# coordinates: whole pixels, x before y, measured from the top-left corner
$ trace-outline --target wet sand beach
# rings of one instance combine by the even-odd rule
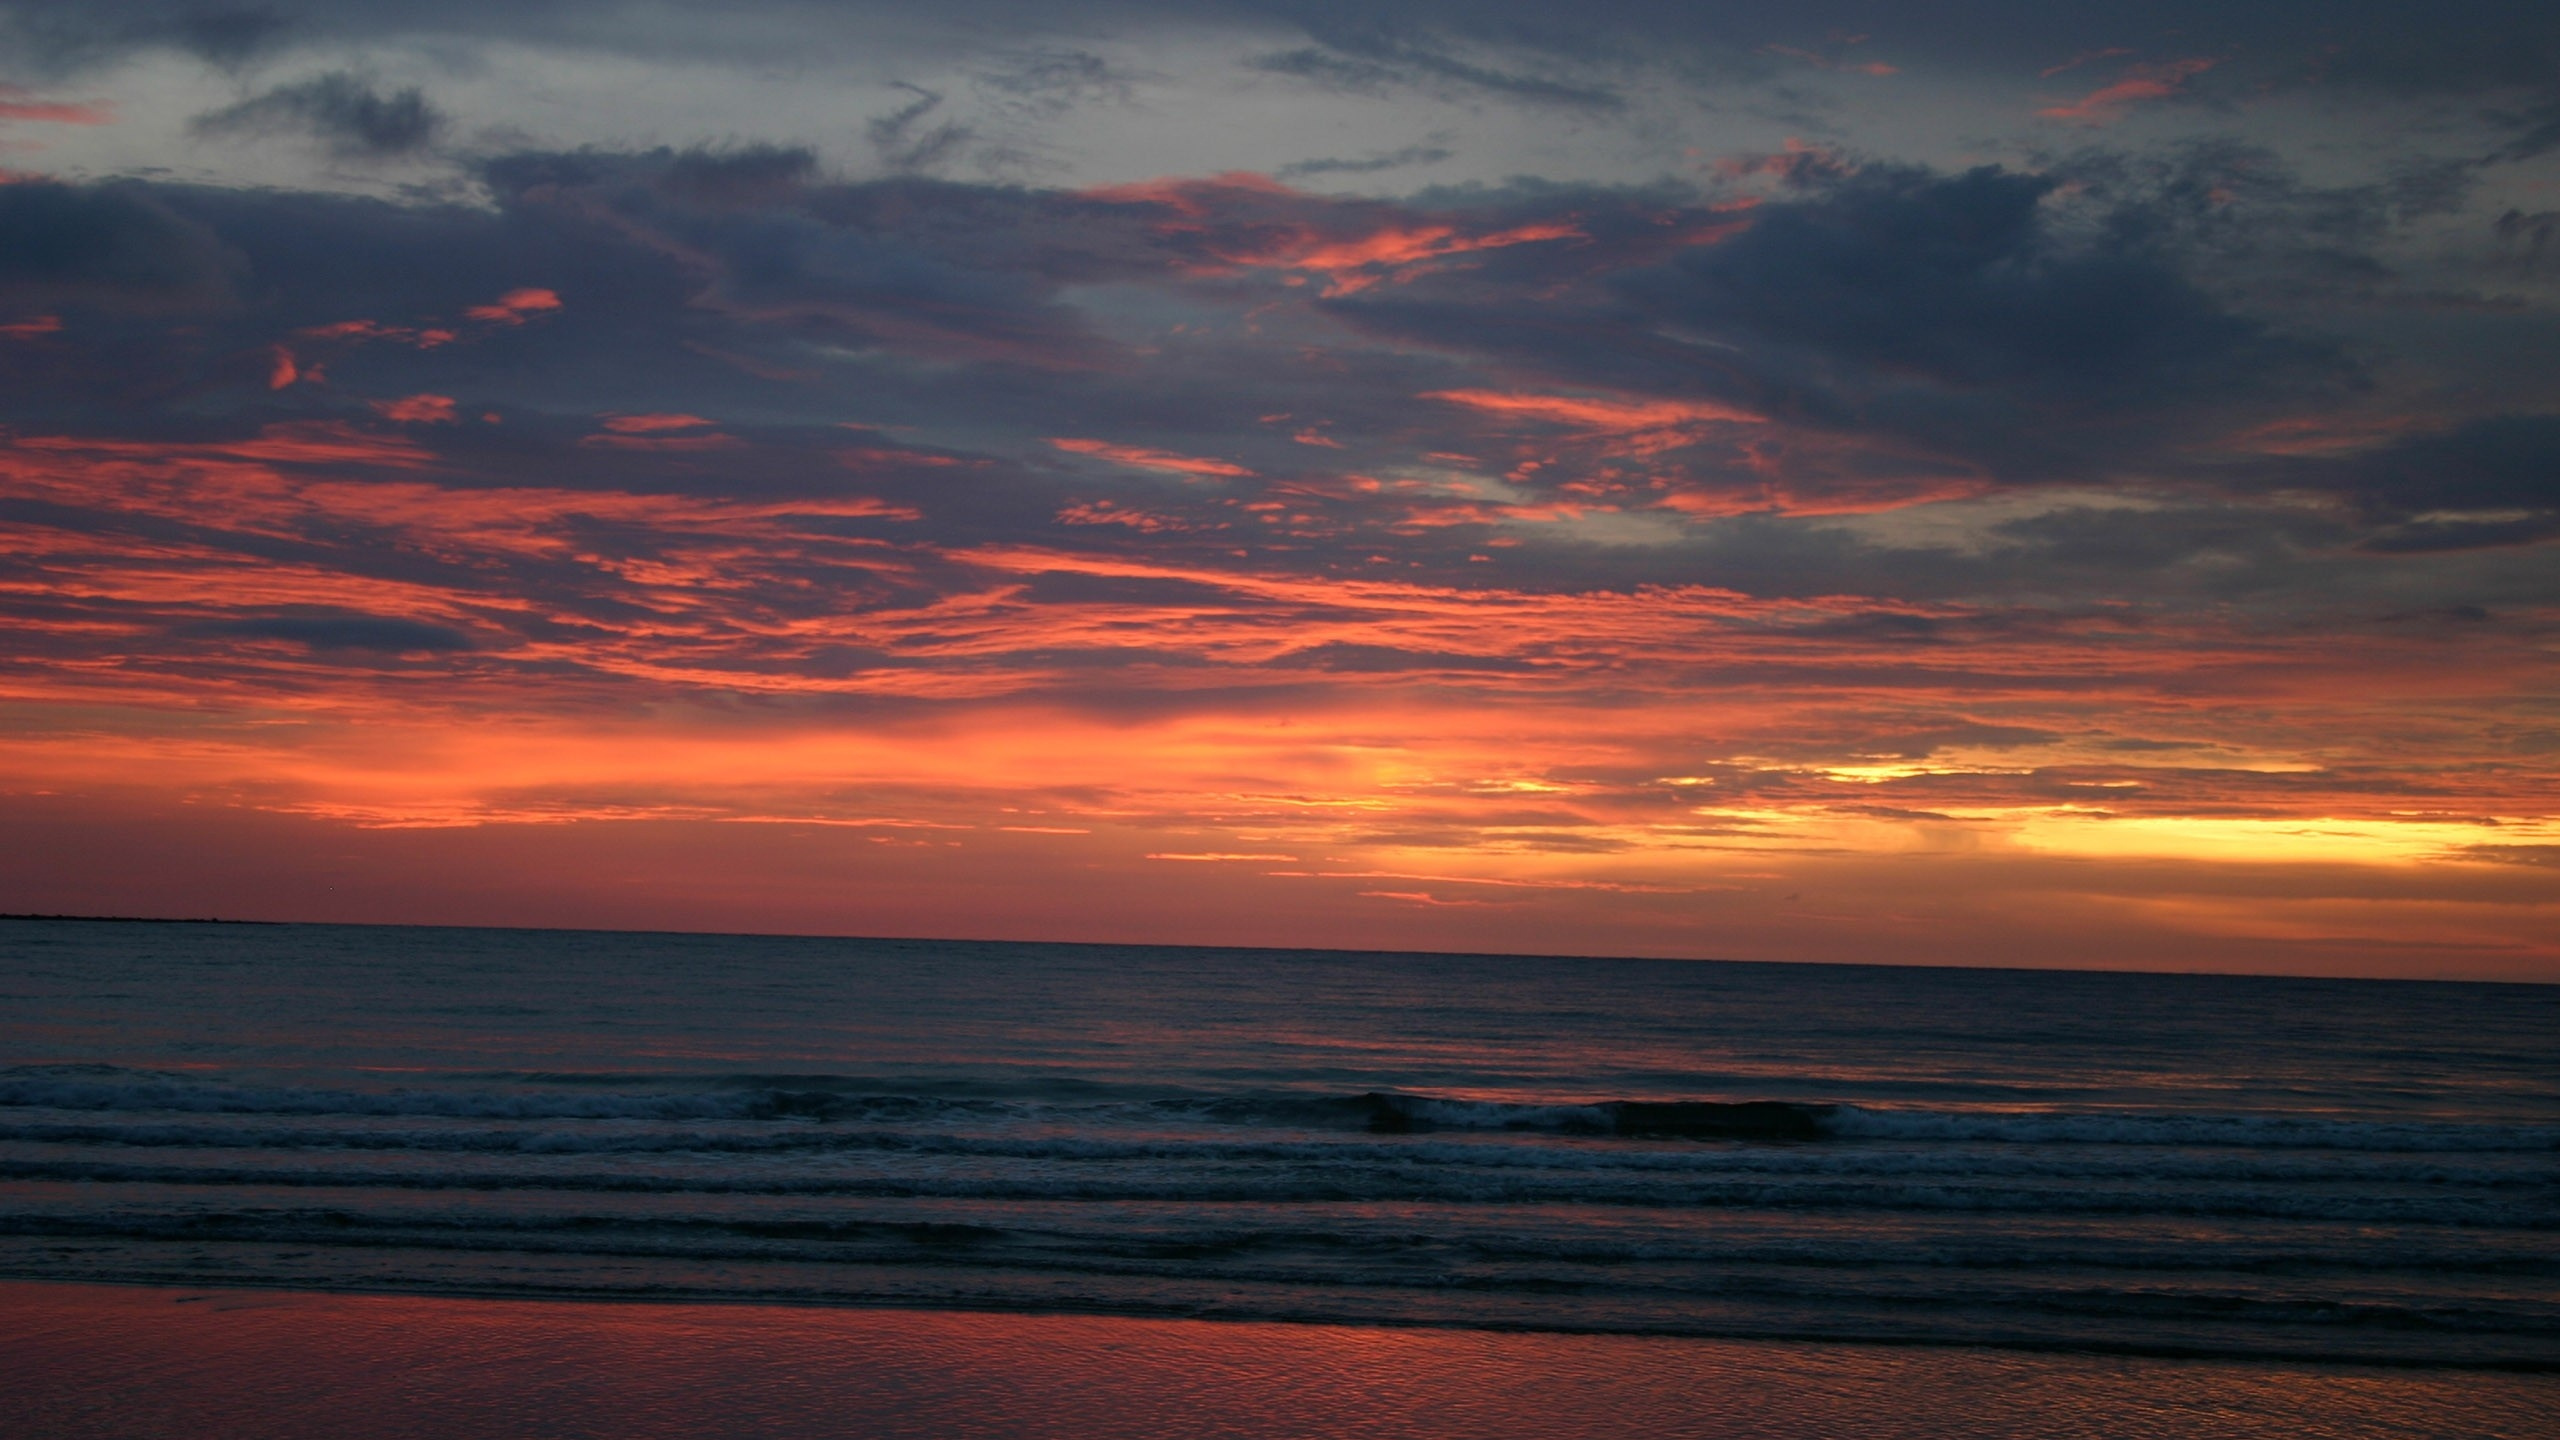
[[[966,1437],[1447,1437],[1782,1436],[1941,1437],[2523,1437],[2543,1435],[2560,1407],[2560,1376],[2488,1371],[2149,1359],[1922,1346],[1878,1346],[871,1308],[570,1302],[0,1281],[0,1395],[20,1440],[284,1440],[361,1435],[397,1440],[479,1437]]]

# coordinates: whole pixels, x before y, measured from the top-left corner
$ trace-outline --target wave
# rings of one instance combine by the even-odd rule
[[[1388,1142],[1355,1136],[1238,1140],[1199,1135],[1028,1134],[824,1126],[634,1130],[621,1123],[587,1128],[303,1125],[282,1127],[252,1123],[47,1121],[0,1125],[0,1144],[221,1151],[236,1155],[328,1151],[477,1156],[731,1157],[942,1156],[1100,1164],[1331,1166],[1394,1163],[1477,1169],[1781,1176],[1879,1176],[2197,1184],[2421,1185],[2446,1188],[2541,1189],[2551,1181],[2545,1168],[2475,1152],[2464,1158],[2321,1152],[2118,1153],[2104,1148],[1840,1146],[1624,1147],[1484,1144],[1473,1138]]]
[[[2509,1279],[2560,1276],[2560,1254],[2516,1246],[2430,1245],[2420,1232],[2396,1232],[2389,1246],[2373,1246],[2363,1226],[2333,1247],[2199,1248],[2183,1241],[2140,1245],[2111,1229],[2079,1232],[2024,1251],[2016,1243],[1912,1246],[1834,1226],[1803,1236],[1739,1235],[1725,1228],[1646,1231],[1640,1238],[1614,1238],[1585,1230],[1413,1229],[1392,1219],[1363,1227],[1357,1215],[1337,1215],[1322,1229],[1286,1222],[1227,1226],[1186,1215],[1131,1228],[1120,1215],[1080,1228],[1058,1213],[985,1212],[1006,1221],[895,1218],[879,1214],[601,1212],[594,1207],[570,1213],[501,1213],[475,1207],[447,1211],[258,1205],[250,1208],[180,1207],[157,1212],[129,1207],[95,1212],[0,1211],[0,1235],[279,1238],[322,1232],[347,1243],[381,1243],[381,1236],[449,1236],[461,1241],[560,1236],[591,1242],[613,1237],[739,1237],[836,1247],[891,1239],[934,1245],[999,1245],[1102,1256],[1204,1259],[1294,1251],[1337,1257],[1347,1284],[1363,1278],[1362,1263],[1434,1255],[1462,1261],[1626,1269],[1625,1285],[1677,1266],[1780,1267],[1802,1271],[1967,1272],[2010,1276],[2010,1283],[2066,1283],[2096,1273],[2214,1278],[2355,1274],[2366,1279],[2484,1275]]]
[[[2508,1125],[2467,1122],[2384,1121],[2293,1115],[2238,1115],[2068,1111],[1953,1111],[1842,1106],[1824,1124],[1827,1133],[1841,1138],[2035,1145],[2050,1144],[2351,1150],[2367,1152],[2560,1151],[2560,1125]]]
[[[1265,1092],[1128,1096],[1133,1087],[1080,1082],[880,1088],[882,1081],[821,1075],[568,1076],[480,1077],[474,1082],[385,1088],[260,1086],[96,1065],[16,1067],[0,1071],[0,1109],[518,1121],[798,1122],[925,1127],[977,1123],[1048,1122],[1101,1128],[1147,1123],[1369,1132],[1376,1135],[1499,1132],[1645,1141],[1720,1141],[1788,1145],[1846,1142],[2012,1146],[2120,1146],[2407,1153],[2560,1151],[2560,1125],[2348,1118],[2320,1115],[1904,1108],[1790,1099],[1500,1100],[1374,1089],[1350,1095]]]
[[[1578,1253],[1570,1247],[1440,1245],[1423,1238],[1316,1231],[1145,1236],[1027,1232],[996,1225],[879,1220],[551,1217],[492,1223],[483,1216],[376,1217],[349,1210],[258,1210],[179,1215],[0,1216],[0,1233],[58,1249],[68,1240],[94,1271],[165,1279],[171,1247],[225,1246],[228,1283],[305,1283],[314,1274],[397,1288],[525,1289],[560,1299],[565,1276],[602,1296],[709,1284],[720,1298],[844,1298],[929,1303],[1054,1295],[1068,1281],[1082,1308],[1145,1309],[1188,1293],[1230,1317],[1254,1292],[1286,1294],[1296,1319],[1401,1319],[1464,1324],[1532,1324],[1539,1329],[1633,1328],[1660,1333],[1788,1333],[1811,1328],[1832,1339],[1977,1340],[2084,1348],[2136,1345],[2200,1354],[2296,1351],[2300,1358],[2549,1367],[2560,1314],[2546,1299],[2435,1288],[2405,1274],[2326,1275],[2322,1292],[2251,1287],[2219,1269],[2139,1266],[2031,1272],[1944,1266],[1915,1283],[1907,1266],[1807,1268],[1782,1255]]]
[[[1000,1102],[960,1098],[747,1087],[632,1095],[476,1088],[355,1090],[351,1089],[254,1087],[178,1078],[119,1079],[10,1075],[0,1078],[0,1107],[60,1110],[545,1120],[815,1120],[929,1118],[959,1113],[998,1115],[1014,1113]]]
[[[2560,1231],[2560,1210],[2536,1198],[2463,1193],[2377,1194],[2275,1189],[2162,1190],[2155,1187],[2024,1187],[1998,1179],[1921,1183],[1879,1178],[1540,1175],[1466,1172],[1412,1165],[1316,1166],[1224,1173],[1215,1170],[992,1173],[937,1172],[786,1175],[553,1170],[332,1168],[249,1165],[158,1165],[79,1159],[0,1159],[0,1180],[390,1191],[546,1191],[607,1194],[738,1195],[1182,1204],[1294,1204],[1589,1205],[1694,1210],[1843,1211],[2244,1219],[2433,1225],[2537,1231]]]

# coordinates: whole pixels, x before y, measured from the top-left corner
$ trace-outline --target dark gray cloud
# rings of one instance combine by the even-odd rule
[[[0,68],[40,74],[70,74],[110,64],[141,50],[174,49],[224,67],[237,66],[273,48],[297,27],[278,7],[199,0],[88,0],[79,4],[59,4],[44,0],[0,0]]]
[[[275,10],[259,7],[201,7],[182,10],[172,15],[158,31],[182,50],[224,67],[236,67],[269,50],[289,34],[292,24]]]
[[[391,158],[412,155],[429,147],[446,125],[446,117],[414,86],[385,94],[364,77],[338,70],[277,87],[228,107],[196,116],[189,124],[195,134],[215,136],[293,133],[316,138],[338,156],[354,158]]]
[[[2349,464],[2350,483],[2360,498],[2399,511],[2534,509],[2560,510],[2560,415],[2521,415],[2484,418],[2443,434],[2414,437]]]
[[[487,181],[524,220],[630,256],[648,255],[692,278],[691,307],[839,343],[882,345],[917,355],[1062,367],[1094,363],[1102,344],[1080,315],[1057,299],[1063,281],[1133,273],[1128,261],[1114,262],[1106,238],[1051,197],[1005,188],[905,178],[854,185],[770,187],[764,204],[701,203],[704,177],[752,174],[766,184],[802,173],[788,152],[654,153],[642,156],[581,154],[513,156],[485,167]]]
[[[2417,225],[2462,212],[2480,181],[2481,166],[2467,158],[2398,162],[2380,174],[2341,183],[2312,184],[2269,148],[2227,136],[2147,150],[2095,149],[2049,157],[2040,172],[2073,192],[2070,204],[2048,206],[2050,223],[2085,242],[2165,257],[2223,302],[2317,312],[2348,304],[2405,299],[2416,286],[2382,255]]]
[[[1361,175],[1414,166],[1430,165],[1451,158],[1455,152],[1438,144],[1420,144],[1358,158],[1317,158],[1283,165],[1273,172],[1279,178],[1287,179],[1326,175]]]
[[[2511,162],[2533,159],[2560,147],[2560,92],[2549,97],[2519,112],[2504,112],[2500,117],[2516,132],[2514,138],[2496,152],[2493,158]],[[2547,88],[2559,92],[2560,79],[2546,81]]]
[[[1738,215],[1628,193],[1611,198],[1522,188],[1479,204],[1575,217],[1580,243],[1500,249],[1469,265],[1332,300],[1327,310],[1378,338],[1462,350],[1525,381],[1745,406],[1803,429],[1861,440],[1860,453],[1826,460],[1801,450],[1788,467],[1833,466],[1823,484],[1852,489],[1895,482],[1877,464],[1917,474],[1966,470],[2007,483],[2072,480],[2141,468],[2269,406],[2335,403],[2356,380],[2337,346],[2312,334],[2290,334],[2198,283],[2215,258],[2173,227],[2141,219],[2142,202],[2078,187],[2066,196],[2055,177],[1988,169],[1950,176],[1914,167],[1810,168],[1770,202]],[[1757,486],[1758,460],[1696,454],[1693,480]]]
[[[2163,390],[2221,387],[2268,359],[2263,327],[2224,310],[2153,252],[2120,243],[2072,244],[2057,236],[2040,209],[2057,184],[2051,178],[1980,169],[1950,178],[1903,170],[1870,171],[1817,200],[1768,207],[1743,234],[1622,282],[1627,295],[1669,324],[1865,389],[1914,380],[1958,390],[1990,389],[2080,403],[2156,402]]]
[[[1572,105],[1610,104],[1617,90],[1605,72],[1650,63],[1724,76],[1769,72],[1773,45],[1814,52],[1864,35],[1861,52],[1898,64],[2024,77],[2102,49],[2137,49],[2145,57],[2216,55],[2241,92],[2282,85],[2339,84],[2406,94],[2469,96],[2488,90],[2551,90],[2560,80],[2560,20],[2529,0],[2385,0],[2343,7],[2320,0],[2260,0],[2247,6],[2168,0],[2130,16],[2119,7],[2004,0],[1954,0],[1920,9],[1878,0],[1732,0],[1709,6],[1681,0],[1590,0],[1562,9],[1543,0],[1406,0],[1390,8],[1358,0],[1111,0],[1079,5],[1024,0],[951,0],[933,12],[962,34],[1014,36],[1022,54],[1087,54],[1090,36],[1166,24],[1283,26],[1307,37],[1308,72],[1455,86],[1472,93]],[[21,54],[54,65],[99,63],[141,46],[180,47],[235,59],[284,36],[314,44],[465,37],[525,40],[688,58],[808,60],[879,51],[882,33],[914,34],[914,11],[886,0],[739,0],[704,22],[635,0],[362,0],[264,5],[217,0],[0,0],[0,30]]]
[[[209,229],[178,214],[138,183],[80,187],[45,181],[0,185],[0,309],[20,311],[64,305],[99,307],[113,312],[159,314],[207,310],[230,302],[240,261]]]
[[[1610,86],[1532,73],[1499,70],[1465,61],[1421,42],[1379,34],[1342,34],[1329,45],[1300,47],[1251,57],[1245,62],[1250,68],[1355,93],[1378,94],[1407,88],[1447,93],[1481,92],[1524,103],[1594,111],[1616,110],[1626,104],[1623,94]]]
[[[1746,211],[1682,189],[1519,185],[1389,202],[1214,180],[1088,192],[905,178],[844,183],[792,146],[516,154],[484,165],[491,208],[171,186],[54,187],[78,204],[138,207],[231,255],[235,308],[175,331],[129,311],[0,348],[0,420],[200,445],[241,443],[271,424],[383,425],[374,404],[420,393],[454,397],[453,423],[408,425],[440,483],[729,497],[824,494],[849,484],[922,517],[894,533],[944,544],[1068,545],[1086,553],[1349,574],[1388,554],[1402,574],[1547,590],[1709,582],[1759,594],[1959,596],[2208,585],[2216,597],[2349,596],[2346,565],[2431,564],[2415,551],[2531,540],[2552,502],[2531,480],[2541,433],[2480,432],[2380,448],[2363,461],[2197,461],[2193,448],[2302,399],[2300,347],[2188,277],[2209,256],[2179,225],[2118,226],[2123,196],[2058,195],[2046,176],[1835,168]],[[1643,545],[1518,517],[1492,496],[1415,491],[1396,478],[1426,455],[1457,453],[1475,476],[1504,475],[1532,503],[1653,507],[1667,486],[1750,495],[1774,465],[1809,495],[1904,497],[1965,466],[2009,484],[2135,476],[2233,498],[2174,511],[2070,510],[2012,524],[1968,552],[1862,538],[1817,516],[1743,515],[1691,530],[1665,516]],[[1561,428],[1420,398],[1453,389],[1719,401],[1777,417],[1745,436],[1614,453]],[[1878,612],[1838,638],[1936,651],[1963,641],[1932,617]],[[676,543],[644,522],[580,520],[582,553],[648,561]],[[1205,478],[1049,446],[1063,435],[1240,470]],[[654,411],[716,416],[724,442],[691,432],[605,432],[601,416]],[[397,578],[420,557],[336,535],[307,546]],[[526,286],[556,291],[563,305],[521,325],[467,319]],[[2353,503],[2323,508],[2256,503],[2268,489],[2325,491]],[[1422,255],[1350,273],[1316,267],[1336,252]],[[269,390],[269,347],[289,349],[311,379]],[[1420,653],[1324,657],[1327,665],[1434,668]],[[2470,604],[2486,596],[2443,587],[2405,603]]]
[[[315,652],[360,651],[391,655],[465,651],[476,647],[471,637],[451,627],[387,616],[331,613],[283,615],[218,622],[192,627],[192,633],[282,640],[302,645]]]
[[[2493,223],[2493,232],[2518,270],[2529,275],[2544,273],[2560,263],[2560,210],[2529,213],[2510,208]]]
[[[931,173],[955,161],[978,137],[975,129],[961,122],[931,119],[944,103],[943,95],[914,85],[900,85],[916,98],[897,109],[868,121],[865,134],[884,165],[892,171],[908,174]]]
[[[2342,492],[2385,528],[2364,543],[2372,550],[2398,553],[2463,550],[2526,544],[2560,534],[2560,414],[2488,416],[2443,432],[2418,435],[2348,459],[2294,468],[2286,478]]]
[[[690,149],[672,154],[657,182],[667,193],[690,202],[714,205],[758,205],[771,203],[817,176],[816,153],[805,146],[782,146],[760,143],[713,149]]]
[[[1052,120],[1081,104],[1131,101],[1138,77],[1121,72],[1102,57],[1083,50],[1064,48],[1020,51],[999,56],[995,63],[973,75],[974,83],[1007,110],[1030,120]]]

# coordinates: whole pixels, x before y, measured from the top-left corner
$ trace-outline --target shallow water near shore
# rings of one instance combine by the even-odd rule
[[[0,923],[0,1273],[25,1279],[674,1301],[830,1303],[1669,1337],[1866,1342],[2530,1373],[2560,1366],[2560,988],[2220,977],[363,927]]]

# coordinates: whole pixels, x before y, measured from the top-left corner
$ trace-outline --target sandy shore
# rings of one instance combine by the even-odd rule
[[[2560,1407],[2560,1376],[2170,1361],[1963,1350],[911,1310],[564,1302],[0,1282],[0,1401],[19,1440],[262,1437],[611,1437],[1280,1437],[1927,1436],[2541,1436]]]

